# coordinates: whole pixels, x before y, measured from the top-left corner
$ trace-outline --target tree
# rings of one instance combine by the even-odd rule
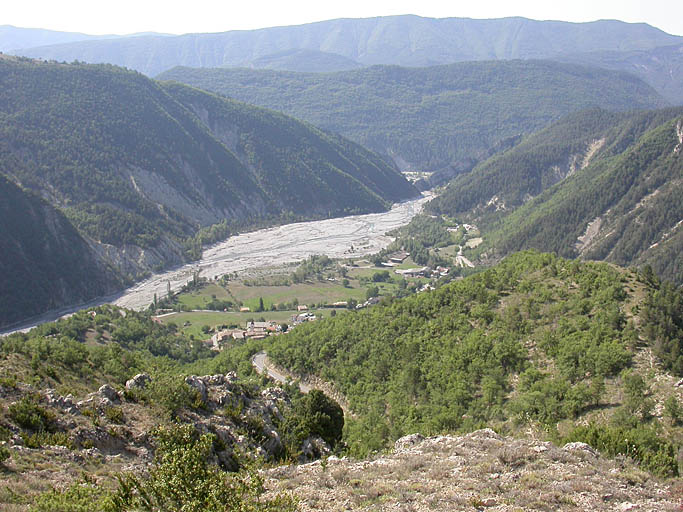
[[[376,286],[372,286],[367,288],[366,293],[366,299],[369,299],[373,297],[377,297],[379,294],[379,288]]]

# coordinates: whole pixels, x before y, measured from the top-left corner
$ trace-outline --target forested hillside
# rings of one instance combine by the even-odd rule
[[[527,137],[515,147],[480,164],[471,173],[461,176],[450,184],[441,195],[429,203],[427,209],[432,212],[456,215],[469,214],[471,218],[496,212],[500,215],[519,206],[556,183],[577,172],[591,163],[622,152],[647,131],[683,113],[683,107],[663,110],[633,113],[627,112],[620,113],[601,109],[591,109],[568,115],[544,129]]]
[[[609,439],[617,453],[626,438],[633,443],[633,454],[643,465],[661,473],[677,474],[676,454],[681,441],[681,428],[671,428],[671,422],[656,417],[652,407],[673,395],[676,402],[681,394],[671,386],[681,374],[683,319],[681,292],[652,278],[651,274],[638,275],[603,263],[584,263],[526,251],[509,257],[495,267],[438,289],[313,324],[299,326],[289,334],[275,338],[267,351],[281,365],[303,375],[312,374],[335,383],[359,418],[348,425],[345,438],[352,450],[380,449],[389,441],[411,432],[434,433],[491,426],[504,431],[539,425],[557,437],[592,442]],[[652,350],[652,372],[660,376],[659,384],[644,374],[641,361]],[[591,422],[588,429],[575,428],[577,418]],[[664,377],[664,371],[677,376]]]
[[[22,189],[0,174],[0,294],[0,328],[65,303],[78,303],[95,296],[111,292],[123,284],[122,280],[98,261],[93,250],[74,228],[63,214],[40,198]]]
[[[604,50],[558,57],[558,60],[596,66],[601,68],[625,71],[638,76],[651,85],[665,98],[675,105],[683,105],[683,44],[666,45],[650,49],[634,49],[627,51]]]
[[[135,279],[151,270],[199,257],[202,243],[226,237],[234,226],[385,210],[394,201],[411,197],[417,193],[398,171],[373,154],[355,144],[279,114],[222,99],[181,86],[163,86],[135,72],[109,66],[44,63],[4,56],[0,61],[0,163],[4,172],[26,189],[31,190],[63,212],[80,234],[90,240],[104,266],[116,268],[126,279]],[[90,298],[98,295],[94,287]]]
[[[301,73],[238,69],[201,69],[177,68],[161,75],[161,79],[179,81],[250,103],[281,111],[352,139],[363,145],[392,158],[403,169],[434,171],[450,166],[460,173],[491,154],[497,146],[504,148],[515,137],[538,130],[564,115],[594,106],[617,110],[663,106],[665,101],[650,87],[628,74],[578,66],[538,61],[510,61],[506,62],[472,62],[418,69],[383,66],[333,73]]]
[[[562,121],[529,139],[512,150],[481,165],[470,174],[452,182],[445,193],[426,207],[431,212],[463,217],[475,222],[483,229],[485,242],[491,253],[503,255],[526,247],[554,251],[563,256],[605,260],[622,265],[651,265],[658,274],[679,284],[683,278],[683,202],[683,164],[681,157],[682,109],[629,114],[611,114],[600,111],[585,112]]]

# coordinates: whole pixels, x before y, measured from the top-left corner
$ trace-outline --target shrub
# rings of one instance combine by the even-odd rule
[[[39,405],[37,397],[30,395],[26,395],[20,401],[9,406],[8,410],[9,416],[16,424],[22,428],[36,432],[46,431],[50,432],[55,430],[56,425],[55,414]]]
[[[90,512],[95,510],[108,512],[113,510],[110,493],[90,483],[84,482],[77,482],[63,490],[53,489],[40,495],[36,500],[30,509],[30,512],[51,512],[55,511],[66,512]]]
[[[135,511],[181,510],[185,512],[223,512],[227,510],[239,512],[289,512],[295,510],[295,503],[291,498],[279,495],[269,500],[259,499],[264,491],[262,478],[255,471],[229,477],[209,461],[214,437],[208,434],[200,436],[191,425],[161,427],[156,432],[156,448],[154,465],[145,479],[129,474],[119,478],[119,488],[113,499],[113,512]]]
[[[333,448],[341,440],[344,423],[344,416],[343,411],[337,403],[318,390],[311,390],[307,395],[303,395],[294,405],[291,415],[286,421],[284,428],[289,439],[290,449],[296,452],[302,441],[311,436],[319,436]]]
[[[110,423],[121,424],[125,423],[122,408],[118,407],[111,406],[104,409],[104,415]]]
[[[568,442],[581,441],[610,456],[622,455],[630,457],[639,463],[644,469],[661,476],[675,476],[679,474],[676,456],[678,449],[671,443],[662,439],[653,427],[641,426],[630,428],[616,427],[604,425],[591,424],[577,427],[562,442]]]
[[[5,461],[9,459],[11,455],[10,451],[6,446],[0,445],[0,465],[4,465]]]

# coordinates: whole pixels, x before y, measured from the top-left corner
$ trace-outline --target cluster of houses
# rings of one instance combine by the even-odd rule
[[[234,340],[241,341],[248,338],[255,339],[263,339],[272,334],[278,334],[283,331],[281,325],[272,321],[259,322],[255,321],[251,321],[246,324],[246,329],[225,329],[215,333],[211,338],[211,345],[213,349],[219,350],[226,342]]]
[[[425,267],[414,268],[404,269],[397,269],[393,272],[404,277],[411,277],[415,278],[420,277],[433,277],[435,278],[447,276],[450,270],[450,269],[446,267],[438,266],[434,269],[425,266]]]

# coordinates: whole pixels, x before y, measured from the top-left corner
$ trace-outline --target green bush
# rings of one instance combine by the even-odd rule
[[[311,436],[319,436],[333,448],[341,441],[344,424],[344,416],[343,411],[337,403],[318,390],[312,390],[307,394],[302,396],[293,406],[292,412],[285,422],[284,429],[290,451],[296,453],[305,439]]]
[[[63,490],[53,489],[40,495],[31,507],[29,512],[90,512],[94,511],[111,512],[113,508],[109,492],[91,483],[85,482],[76,482]]]
[[[122,408],[118,407],[111,406],[104,409],[104,414],[109,422],[117,424],[122,424],[126,422],[124,418]]]
[[[32,395],[26,395],[20,401],[9,406],[8,410],[10,418],[19,426],[24,429],[36,432],[46,431],[51,432],[56,428],[56,422],[55,415],[38,404],[38,398]]]
[[[174,510],[186,512],[288,512],[296,510],[295,502],[291,498],[279,495],[269,501],[260,498],[264,491],[262,478],[255,471],[229,476],[209,462],[213,441],[213,435],[199,435],[191,425],[161,427],[156,432],[156,448],[154,465],[146,478],[128,474],[119,478],[119,488],[113,499],[113,512]]]
[[[0,446],[0,465],[4,465],[5,461],[7,461],[11,456],[10,450],[5,446],[1,445]]]
[[[669,477],[678,476],[679,472],[677,460],[678,447],[670,442],[663,440],[655,428],[647,426],[640,426],[628,428],[594,424],[576,427],[562,442],[572,442],[577,441],[584,442],[603,453],[610,456],[623,455],[631,458],[640,463],[641,467],[657,475]]]
[[[75,449],[75,445],[72,439],[65,433],[61,432],[51,433],[42,431],[44,432],[38,432],[31,434],[22,433],[21,437],[27,447],[35,449],[41,448],[44,446],[63,446],[71,450]]]

